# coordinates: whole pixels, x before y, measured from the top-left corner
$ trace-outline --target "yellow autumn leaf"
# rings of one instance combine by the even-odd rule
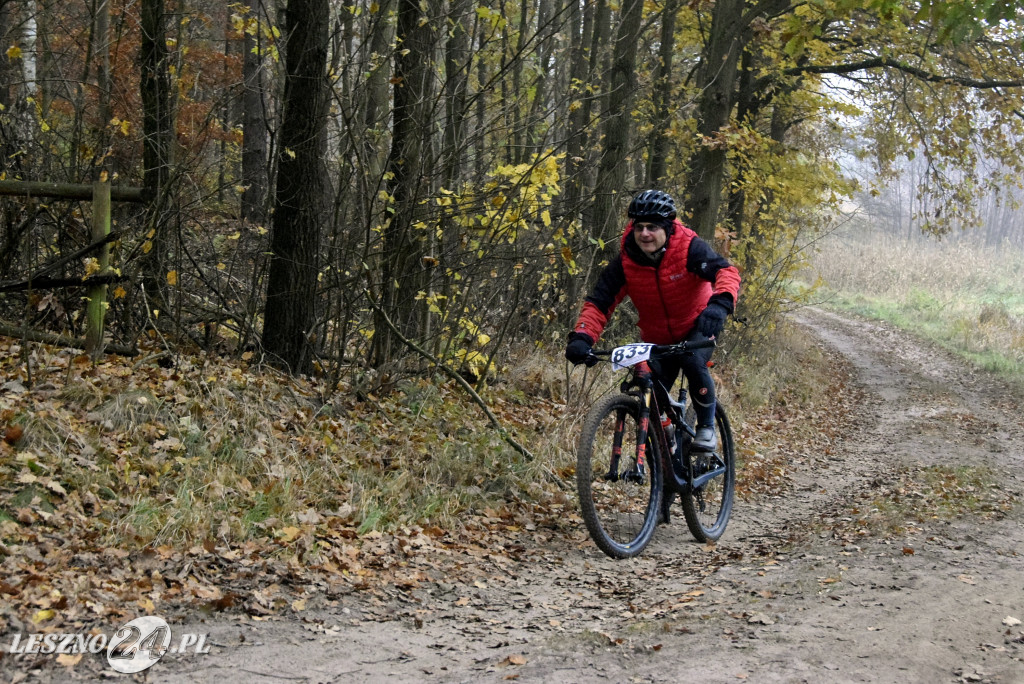
[[[95,258],[87,258],[84,263],[85,267],[85,279],[99,272],[100,270],[100,266],[98,260]]]
[[[33,615],[31,619],[33,623],[38,624],[47,620],[52,619],[55,615],[55,611],[51,609],[43,609],[38,611]]]
[[[117,286],[113,292],[113,297],[116,299],[124,298],[127,294],[123,287]]]
[[[144,254],[148,254],[152,250],[153,246],[152,242],[149,239],[142,244],[142,250]]]
[[[166,277],[168,285],[173,286],[177,285],[178,279],[178,275],[176,269],[168,272]]]
[[[7,49],[6,54],[9,59],[19,59],[22,55],[22,51],[20,47],[15,45],[12,45]]]

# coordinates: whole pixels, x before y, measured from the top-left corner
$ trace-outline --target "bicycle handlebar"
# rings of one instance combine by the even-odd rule
[[[715,338],[709,338],[709,339],[697,341],[684,341],[679,343],[667,345],[653,345],[651,351],[651,355],[662,356],[670,356],[676,354],[684,354],[701,349],[717,347],[717,342]],[[610,356],[615,350],[611,349],[602,350],[596,349],[589,352],[592,357]]]

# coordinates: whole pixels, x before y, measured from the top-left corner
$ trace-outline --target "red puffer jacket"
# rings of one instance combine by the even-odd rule
[[[659,261],[654,261],[641,251],[633,239],[632,222],[628,224],[622,238],[620,254],[603,270],[593,290],[587,298],[573,332],[589,337],[592,345],[597,342],[616,306],[628,295],[640,313],[638,323],[643,341],[656,344],[669,344],[681,341],[690,333],[696,319],[710,301],[716,301],[732,313],[741,282],[738,270],[677,219]]]

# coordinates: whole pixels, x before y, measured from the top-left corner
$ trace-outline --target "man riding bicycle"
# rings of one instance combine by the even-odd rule
[[[572,364],[594,363],[590,354],[617,305],[628,295],[638,310],[641,339],[646,343],[667,344],[716,338],[721,333],[727,315],[733,312],[740,285],[739,271],[678,220],[675,204],[671,196],[659,190],[646,190],[634,197],[627,210],[628,221],[621,242],[620,254],[603,269],[594,288],[586,298],[580,315],[568,339],[565,355]],[[690,449],[708,451],[716,450],[715,419],[715,386],[708,367],[713,348],[695,350],[692,355],[652,361],[651,366],[659,393],[659,405],[666,406],[660,390],[670,390],[681,370],[686,377],[696,416],[696,435]]]

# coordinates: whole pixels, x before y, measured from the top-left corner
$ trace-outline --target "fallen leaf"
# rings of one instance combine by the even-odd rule
[[[762,613],[758,613],[751,616],[747,621],[749,624],[753,624],[770,625],[775,624],[774,619],[767,615]]]
[[[957,576],[957,579],[960,581],[970,585],[975,585],[976,583],[973,577],[969,575],[962,574]]]
[[[32,620],[33,623],[38,624],[54,617],[55,611],[48,609],[44,609],[38,611],[33,615]]]
[[[1011,616],[1007,616],[1007,617],[1003,619],[1002,624],[1006,626],[1011,627],[1017,626],[1021,624],[1021,620],[1017,618]]]
[[[310,508],[303,513],[297,514],[296,517],[299,522],[306,523],[314,525],[320,523],[323,519],[315,509]]]
[[[903,547],[901,552],[905,555],[914,555],[915,551],[912,547]]]
[[[57,663],[66,667],[72,667],[78,664],[81,660],[83,656],[82,652],[77,654],[61,654],[56,657]]]
[[[19,425],[11,425],[6,428],[4,436],[4,441],[8,444],[13,446],[17,442],[20,440],[23,434],[23,428]]]

